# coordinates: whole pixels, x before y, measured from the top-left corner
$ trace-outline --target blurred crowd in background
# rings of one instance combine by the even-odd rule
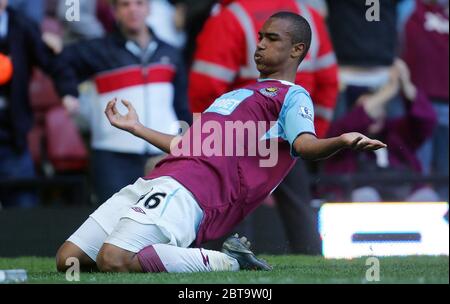
[[[312,234],[307,228],[299,229],[298,222],[308,227],[314,226],[310,203],[318,199],[326,201],[448,201],[449,91],[449,37],[448,0],[379,0],[368,6],[363,0],[156,0],[81,0],[0,0],[0,202],[3,207],[31,207],[44,203],[32,181],[82,175],[88,182],[90,204],[99,205],[119,190],[150,171],[163,155],[156,148],[110,127],[103,113],[106,102],[116,96],[132,101],[145,125],[175,135],[174,122],[180,120],[192,123],[192,113],[204,112],[219,95],[255,80],[258,76],[253,60],[258,29],[270,15],[280,10],[290,10],[304,15],[312,25],[313,41],[310,52],[300,68],[296,81],[310,92],[315,104],[317,135],[321,137],[335,136],[343,132],[356,131],[381,139],[388,144],[388,149],[362,154],[345,151],[324,162],[310,163],[301,160],[266,204],[276,204],[282,216],[293,247],[303,244],[296,231],[302,230],[310,238]]]

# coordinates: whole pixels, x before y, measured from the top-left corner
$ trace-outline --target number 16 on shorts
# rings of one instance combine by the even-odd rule
[[[136,204],[137,205],[138,205],[143,202],[143,206],[147,209],[154,209],[158,207],[162,201],[166,198],[167,194],[163,192],[160,192],[152,193],[153,189],[150,192],[142,196],[141,197]]]
[[[141,196],[134,206],[131,209],[139,213],[146,214],[145,209],[149,210],[154,209],[161,205],[161,204],[165,199],[168,195],[164,192],[154,192],[152,188],[149,192]]]

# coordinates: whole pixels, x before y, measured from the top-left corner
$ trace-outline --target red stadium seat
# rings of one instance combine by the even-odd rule
[[[31,106],[35,114],[39,114],[48,110],[54,106],[58,106],[61,104],[61,100],[55,90],[52,82],[42,71],[38,69],[34,69],[33,75],[29,90],[30,90]]]
[[[88,158],[88,153],[76,126],[66,112],[61,106],[61,101],[55,90],[52,81],[41,71],[35,68],[30,88],[30,93],[31,105],[35,119],[35,124],[29,135],[28,141],[31,154],[38,171],[44,171],[43,165],[49,163],[57,173],[63,173],[75,171],[83,171],[87,168]]]
[[[34,69],[29,89],[31,105],[34,117],[34,125],[28,136],[28,143],[31,155],[35,165],[38,171],[42,171],[43,165],[46,159],[46,155],[44,143],[45,137],[45,113],[52,107],[61,105],[61,102],[56,92],[50,79],[39,69]]]
[[[76,171],[84,170],[87,166],[88,160],[88,152],[76,126],[67,112],[63,107],[54,107],[46,114],[45,121],[45,125],[46,143],[48,158],[50,162],[54,167],[57,172]]]

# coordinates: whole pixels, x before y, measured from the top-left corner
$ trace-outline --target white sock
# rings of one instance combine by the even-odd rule
[[[164,266],[167,272],[171,273],[196,272],[227,271],[239,271],[239,265],[237,260],[221,252],[196,248],[184,248],[163,244],[155,244],[153,247]]]

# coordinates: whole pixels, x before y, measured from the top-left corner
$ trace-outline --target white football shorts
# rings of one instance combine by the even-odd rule
[[[203,212],[191,192],[173,178],[169,177],[162,177],[150,180],[138,179],[135,183],[124,188],[113,196],[92,213],[89,218],[68,240],[76,245],[95,261],[99,250],[104,243],[112,244],[126,250],[137,253],[144,248],[153,244],[162,243],[186,248],[194,242],[199,227],[203,216]]]

